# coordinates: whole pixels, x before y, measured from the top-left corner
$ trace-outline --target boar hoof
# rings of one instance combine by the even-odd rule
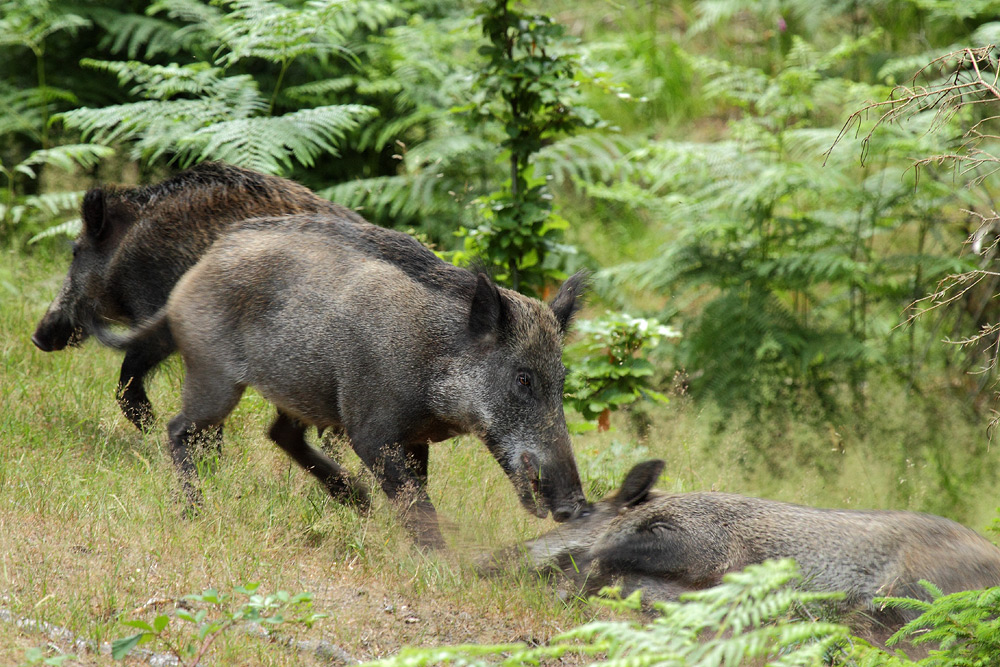
[[[147,401],[144,403],[137,403],[122,397],[118,402],[124,416],[138,429],[144,433],[149,433],[153,428],[155,424],[155,417],[152,409],[152,405]]]

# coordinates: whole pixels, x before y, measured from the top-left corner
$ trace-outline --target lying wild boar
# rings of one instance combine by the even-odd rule
[[[85,193],[81,212],[83,228],[74,245],[72,263],[60,290],[35,330],[31,341],[42,351],[57,351],[90,335],[86,324],[96,317],[133,325],[146,321],[162,308],[178,279],[196,262],[218,235],[236,222],[248,218],[296,213],[325,212],[360,221],[359,215],[319,197],[306,188],[288,180],[220,163],[205,163],[155,185],[140,187],[97,187]],[[153,423],[153,412],[144,387],[144,377],[173,351],[174,345],[165,329],[160,335],[151,336],[126,349],[118,385],[118,401],[125,416],[141,430]]]
[[[642,588],[644,601],[676,600],[681,593],[718,585],[725,574],[768,559],[794,558],[800,566],[806,589],[847,594],[840,609],[856,627],[882,641],[915,615],[903,609],[877,607],[872,598],[883,596],[929,597],[918,581],[927,579],[946,593],[1000,585],[1000,549],[970,529],[942,517],[903,511],[862,511],[821,509],[725,493],[708,492],[663,494],[650,491],[665,465],[656,459],[639,464],[629,472],[619,490],[565,524],[514,549],[497,554],[485,569],[495,572],[523,554],[535,569],[564,573],[582,593],[593,593],[607,585],[621,585],[624,594]]]
[[[133,347],[169,328],[186,366],[182,410],[168,425],[173,460],[188,480],[194,472],[188,449],[193,438],[225,420],[247,386],[252,386],[277,405],[280,414],[269,432],[272,439],[339,498],[363,495],[337,464],[303,440],[304,424],[343,429],[359,457],[376,476],[388,497],[405,505],[404,519],[423,543],[442,543],[426,488],[429,443],[469,432],[481,438],[518,490],[522,504],[542,517],[550,510],[556,520],[568,520],[585,502],[563,414],[564,370],[560,348],[583,285],[581,273],[566,280],[550,306],[498,286],[485,277],[447,264],[409,235],[336,216],[302,215],[244,222],[216,243],[177,284],[165,307],[150,323],[124,336],[94,326],[100,341],[118,347]]]

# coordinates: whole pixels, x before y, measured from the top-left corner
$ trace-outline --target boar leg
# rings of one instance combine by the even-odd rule
[[[154,419],[153,409],[145,390],[144,381],[145,376],[168,357],[177,348],[168,330],[159,330],[152,335],[147,336],[129,346],[126,351],[121,368],[117,392],[119,406],[124,414],[136,427],[145,432],[152,427]]]
[[[184,357],[187,370],[183,388],[182,410],[168,423],[168,433],[171,457],[181,479],[183,489],[192,505],[198,505],[201,496],[192,484],[197,472],[191,453],[193,444],[212,440],[219,432],[219,426],[237,405],[245,387],[229,379],[224,368],[210,363],[202,363],[197,359]]]
[[[144,378],[154,368],[161,363],[173,352],[174,346],[171,338],[159,339],[154,340],[146,339],[143,345],[130,347],[126,352],[121,368],[117,391],[118,403],[124,416],[142,432],[148,433],[154,425],[155,419],[152,405],[148,398],[144,384]],[[222,425],[218,424],[202,435],[202,441],[217,453],[221,452],[223,433]]]
[[[134,347],[127,350],[122,364],[117,391],[118,403],[125,417],[141,431],[148,432],[153,425],[154,419],[153,409],[144,388],[144,376],[169,355],[169,351],[161,351],[157,345],[148,347]]]
[[[192,506],[200,505],[201,495],[192,482],[196,475],[197,470],[190,454],[190,445],[197,442],[200,436],[207,431],[211,434],[211,425],[198,423],[187,418],[183,412],[175,416],[168,425],[168,433],[171,457],[175,467],[178,471],[183,492]]]
[[[429,447],[427,442],[410,443],[402,445],[357,446],[359,439],[351,438],[355,450],[368,468],[375,474],[388,498],[399,508],[404,525],[420,545],[438,549],[446,546],[439,528],[436,511],[426,491]]]
[[[269,431],[269,437],[304,469],[316,477],[327,489],[331,496],[338,500],[366,509],[371,504],[366,490],[352,479],[347,471],[321,451],[307,443],[304,436],[305,428],[302,424],[280,409],[276,418]]]

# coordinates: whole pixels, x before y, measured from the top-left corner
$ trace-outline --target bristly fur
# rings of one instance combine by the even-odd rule
[[[837,610],[863,635],[880,642],[916,615],[911,611],[874,605],[874,597],[903,596],[929,599],[919,580],[928,580],[947,593],[1000,585],[1000,549],[970,529],[942,517],[911,512],[821,509],[726,493],[710,492],[663,494],[650,491],[663,468],[663,461],[648,461],[635,466],[616,493],[594,504],[590,515],[582,515],[513,551],[500,552],[485,568],[487,572],[503,569],[516,553],[525,553],[535,568],[559,571],[586,595],[609,585],[621,585],[625,594],[642,588],[644,601],[676,600],[681,594],[720,584],[724,575],[768,559],[794,558],[799,564],[808,589],[820,592],[843,592],[847,596]]]
[[[480,437],[512,481],[527,510],[566,521],[585,503],[563,412],[562,334],[559,313],[541,302],[499,287],[485,276],[449,265],[409,235],[329,214],[311,213],[241,221],[220,237],[176,285],[168,300],[165,317],[154,320],[132,338],[101,331],[102,340],[131,348],[161,330],[164,320],[183,358],[186,372],[182,410],[168,425],[171,450],[190,499],[196,500],[189,443],[227,419],[246,387],[254,387],[277,406],[279,417],[270,430],[271,439],[340,500],[362,495],[338,464],[302,439],[306,425],[343,430],[365,465],[378,477],[385,494],[405,508],[404,519],[422,543],[439,546],[443,543],[426,490],[428,444],[468,432]],[[565,313],[571,312],[578,282],[570,281],[555,299]]]
[[[354,224],[368,224],[354,212],[321,198],[296,182],[220,163],[206,163],[180,173],[160,183],[140,187],[102,186],[88,190],[80,207],[84,228],[74,244],[75,258],[60,291],[37,326],[31,340],[42,350],[55,351],[86,338],[93,323],[106,330],[105,319],[129,325],[144,323],[163,307],[174,285],[220,235],[244,218],[320,212]],[[173,342],[165,328],[159,336],[149,335],[126,350],[119,380],[119,404],[129,420],[139,428],[148,428],[153,419],[152,407],[145,392],[143,378],[174,350]],[[111,332],[104,332],[108,342],[114,338]]]

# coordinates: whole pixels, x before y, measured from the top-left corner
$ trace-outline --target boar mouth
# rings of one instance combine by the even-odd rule
[[[88,336],[88,332],[81,326],[77,326],[72,331],[66,341],[65,346],[70,347],[79,347]]]
[[[548,517],[549,509],[542,493],[542,488],[540,476],[540,468],[537,456],[529,452],[523,452],[520,457],[521,466],[519,478],[520,498],[521,504],[530,512],[541,518]]]

